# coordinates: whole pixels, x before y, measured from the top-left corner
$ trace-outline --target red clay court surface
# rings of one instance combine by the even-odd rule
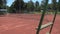
[[[37,32],[36,28],[38,25],[41,15],[37,14],[8,14],[10,15],[0,17],[0,34],[36,34],[36,30]],[[51,34],[60,34],[60,15],[57,15],[56,20],[54,24],[54,26]],[[52,21],[53,15],[48,15],[46,16],[45,17],[43,23],[44,24],[48,22],[47,19],[50,21]],[[48,32],[50,27],[48,27],[40,31],[40,34],[46,34],[46,32]]]

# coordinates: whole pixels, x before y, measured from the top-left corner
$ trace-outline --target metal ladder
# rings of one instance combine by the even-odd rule
[[[45,6],[43,11],[42,14],[39,24],[37,28],[37,30],[36,34],[39,34],[40,31],[45,28],[49,26],[51,26],[49,33],[46,34],[51,34],[52,29],[56,18],[57,13],[57,9],[55,12],[54,16],[53,21],[48,23],[44,25],[42,25],[43,20],[45,15],[48,3],[48,0],[46,0]]]

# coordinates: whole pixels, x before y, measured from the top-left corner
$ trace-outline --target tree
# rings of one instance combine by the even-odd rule
[[[24,2],[23,9],[21,10],[27,10],[27,3]]]
[[[58,1],[58,5],[59,9],[58,7],[59,11],[60,11],[60,0]]]
[[[0,9],[1,9],[3,5],[3,1],[1,0],[0,1]]]
[[[35,6],[36,11],[38,11],[40,7],[39,8],[39,3],[40,2],[36,1]]]
[[[0,9],[6,9],[6,0],[0,0]],[[3,15],[7,12],[2,11],[0,11],[0,15]]]
[[[15,0],[11,6],[13,9],[14,11],[15,9],[16,13],[22,13],[24,2],[23,0]]]
[[[52,0],[52,3],[53,7],[52,7],[55,11],[57,7],[56,8],[57,4],[56,0]]]
[[[35,4],[36,6],[37,8],[39,6],[39,2],[37,0]]]
[[[6,3],[7,5],[7,0],[3,0],[3,8],[7,9],[6,8],[7,6]]]
[[[6,0],[0,0],[0,8],[6,8],[6,2],[7,4]]]
[[[46,0],[42,0],[41,5],[41,9],[43,9],[45,5]]]
[[[31,1],[30,0],[27,4],[27,8],[29,11],[33,11],[34,9],[34,3]]]

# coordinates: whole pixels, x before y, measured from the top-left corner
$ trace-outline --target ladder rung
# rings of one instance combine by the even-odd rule
[[[48,22],[47,24],[42,25],[40,29],[43,29],[53,24],[52,22]],[[36,29],[38,29],[37,27]]]

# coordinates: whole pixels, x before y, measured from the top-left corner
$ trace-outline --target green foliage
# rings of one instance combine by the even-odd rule
[[[59,0],[58,4],[58,8],[60,12],[60,0]]]
[[[17,13],[22,12],[22,10],[24,7],[23,8],[24,2],[23,0],[15,0],[11,6],[10,9],[11,11],[16,13],[17,11]],[[20,12],[20,10],[21,10],[21,11]]]
[[[6,0],[0,0],[0,8],[6,8],[6,2],[7,4]]]
[[[45,2],[47,1],[43,0],[41,4],[40,6],[40,4],[37,0],[35,3],[31,0],[28,2],[27,3],[22,0],[15,0],[9,9],[11,13],[12,12],[15,12],[20,13],[18,12],[23,13],[24,11],[29,12],[35,12],[33,11],[38,12],[42,10],[40,9],[43,9],[45,5]],[[52,3],[47,5],[47,10],[51,10],[52,12],[52,9],[56,9],[56,8],[60,9],[60,0],[59,1],[57,4],[56,0],[52,0]]]
[[[2,8],[3,2],[4,1],[0,0],[0,8]]]
[[[55,11],[57,8],[57,6],[56,8],[57,4],[56,0],[52,0],[53,7],[52,7]]]
[[[37,0],[35,3],[35,9],[36,11],[40,11],[40,9],[39,2]]]
[[[6,9],[6,2],[7,4],[6,0],[0,0],[0,9]],[[5,11],[0,11],[0,15],[2,15],[6,13]]]
[[[35,4],[36,6],[37,8],[39,6],[39,2],[37,0]]]
[[[31,11],[35,10],[34,9],[34,3],[31,1],[30,0],[27,4],[27,9]]]

